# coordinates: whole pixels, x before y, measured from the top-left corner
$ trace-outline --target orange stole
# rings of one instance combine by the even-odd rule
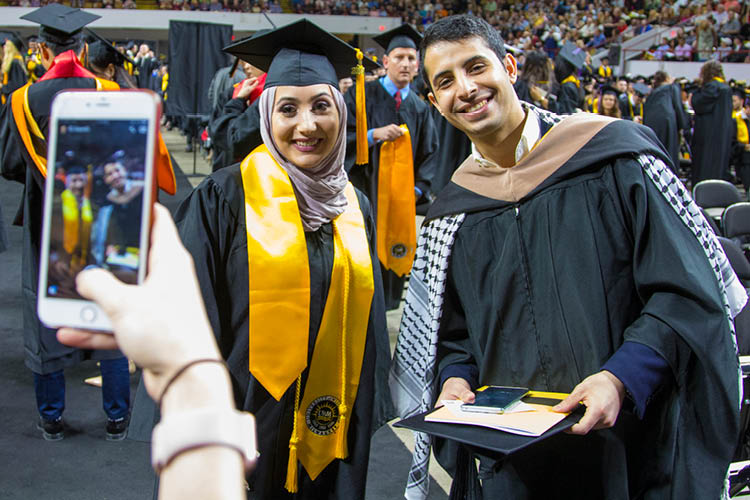
[[[414,188],[413,155],[409,130],[406,125],[400,125],[405,134],[393,141],[386,141],[381,145],[380,154],[377,201],[377,251],[379,259],[383,266],[400,276],[406,275],[411,270],[416,248],[416,204]]]

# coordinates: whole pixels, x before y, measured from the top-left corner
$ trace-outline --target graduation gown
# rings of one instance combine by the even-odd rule
[[[691,96],[691,104],[695,112],[694,121],[694,128],[691,145],[692,159],[692,184],[708,179],[717,179],[728,180],[728,169],[733,131],[731,90],[729,86],[716,80],[712,80],[704,85]]]
[[[244,193],[239,165],[233,165],[216,172],[203,181],[181,205],[175,217],[183,242],[193,256],[208,315],[220,349],[229,366],[237,407],[255,414],[260,458],[248,481],[254,491],[249,497],[261,499],[303,498],[310,499],[355,499],[364,497],[371,434],[394,414],[387,386],[387,373],[390,363],[390,351],[384,311],[379,269],[375,253],[374,224],[367,199],[358,193],[370,243],[375,291],[371,308],[361,376],[348,433],[349,458],[342,460],[333,460],[313,482],[299,463],[299,492],[294,497],[284,489],[292,426],[295,384],[291,385],[278,403],[248,371],[248,261]],[[311,296],[308,362],[312,359],[313,348],[322,317],[329,286],[333,262],[332,226],[329,222],[316,231],[305,233],[310,267]],[[308,369],[302,375],[303,396]],[[284,332],[257,332],[266,335],[279,335]]]
[[[14,59],[10,66],[6,80],[6,75],[3,75],[4,85],[0,89],[0,93],[3,97],[3,101],[7,102],[10,94],[27,83],[28,77],[24,69],[24,64],[23,59]]]
[[[652,129],[668,153],[672,161],[671,166],[673,171],[677,173],[680,163],[680,130],[687,128],[688,120],[681,101],[679,87],[674,84],[665,84],[652,91],[644,105],[644,124]]]
[[[456,128],[447,121],[434,106],[430,106],[430,112],[434,120],[438,137],[439,139],[436,166],[432,182],[432,192],[436,197],[440,192],[448,183],[453,173],[456,169],[471,153],[471,142],[467,136],[463,132]]]
[[[0,118],[0,171],[4,178],[22,183],[25,187],[22,204],[13,223],[23,227],[22,275],[25,363],[35,373],[46,374],[74,365],[85,359],[112,359],[123,356],[119,351],[86,351],[63,345],[56,340],[55,330],[44,327],[37,317],[36,309],[45,179],[34,164],[20,137],[13,117],[10,103],[3,108]],[[95,89],[97,84],[93,78],[58,78],[38,81],[28,88],[28,98],[31,112],[46,138],[48,131],[50,107],[53,97],[59,92],[66,89]]]
[[[465,213],[451,252],[437,346],[439,371],[457,363],[476,366],[479,384],[522,386],[537,390],[569,392],[586,377],[597,372],[625,341],[646,345],[663,357],[670,367],[669,376],[651,397],[641,419],[627,397],[614,427],[579,436],[560,434],[499,461],[483,457],[479,460],[485,498],[542,499],[560,498],[595,499],[719,498],[739,429],[737,356],[713,270],[699,242],[634,157],[645,153],[668,162],[649,129],[618,119],[605,126],[577,151],[564,142],[551,148],[567,158],[536,187],[517,201],[490,198],[453,183],[447,186],[425,220],[451,214]]]
[[[570,114],[575,113],[577,109],[582,109],[583,106],[581,93],[579,87],[572,82],[566,82],[561,85],[557,98],[557,103],[556,112],[560,114]]]
[[[221,157],[212,162],[212,170],[214,171],[240,161],[262,143],[262,138],[260,132],[260,117],[257,99],[252,105],[248,107],[245,100],[236,98],[231,99],[233,88],[224,95],[225,103],[211,118],[209,125],[209,134],[217,150],[221,153]]]

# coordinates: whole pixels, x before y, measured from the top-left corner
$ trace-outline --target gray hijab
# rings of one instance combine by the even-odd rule
[[[275,99],[276,87],[265,89],[259,99],[259,109],[261,124],[261,135],[264,143],[275,160],[279,163],[289,176],[296,195],[304,231],[309,232],[315,231],[341,214],[346,209],[347,201],[344,191],[348,181],[344,166],[346,148],[345,137],[346,132],[347,110],[342,94],[335,88],[330,86],[339,115],[339,131],[334,147],[326,158],[316,167],[307,169],[299,168],[286,159],[280,152],[271,132],[271,120]]]

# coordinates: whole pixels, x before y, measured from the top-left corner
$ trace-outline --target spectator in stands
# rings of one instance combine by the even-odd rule
[[[688,61],[692,60],[692,55],[693,47],[687,41],[684,36],[678,37],[677,45],[675,49],[675,56],[678,61]]]
[[[716,34],[714,29],[708,19],[702,19],[698,24],[696,30],[695,50],[697,54],[698,61],[707,61],[711,55],[715,44]]]

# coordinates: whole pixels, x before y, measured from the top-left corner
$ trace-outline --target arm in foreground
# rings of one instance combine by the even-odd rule
[[[168,211],[164,207],[156,205],[149,261],[149,274],[141,286],[123,284],[105,270],[84,271],[77,277],[77,288],[81,295],[96,302],[113,322],[114,335],[64,328],[58,331],[58,338],[62,343],[86,349],[119,349],[144,369],[144,381],[149,394],[155,399],[159,398],[167,383],[180,368],[197,359],[221,359],[220,355],[208,322],[195,275],[192,259],[183,246]],[[242,457],[232,449],[216,446],[206,446],[181,453],[161,471],[159,498],[165,499],[191,497],[211,499],[244,498]],[[163,418],[188,410],[210,407],[215,410],[231,411],[235,409],[227,370],[219,364],[202,363],[193,366],[178,377],[163,398],[161,407]]]

